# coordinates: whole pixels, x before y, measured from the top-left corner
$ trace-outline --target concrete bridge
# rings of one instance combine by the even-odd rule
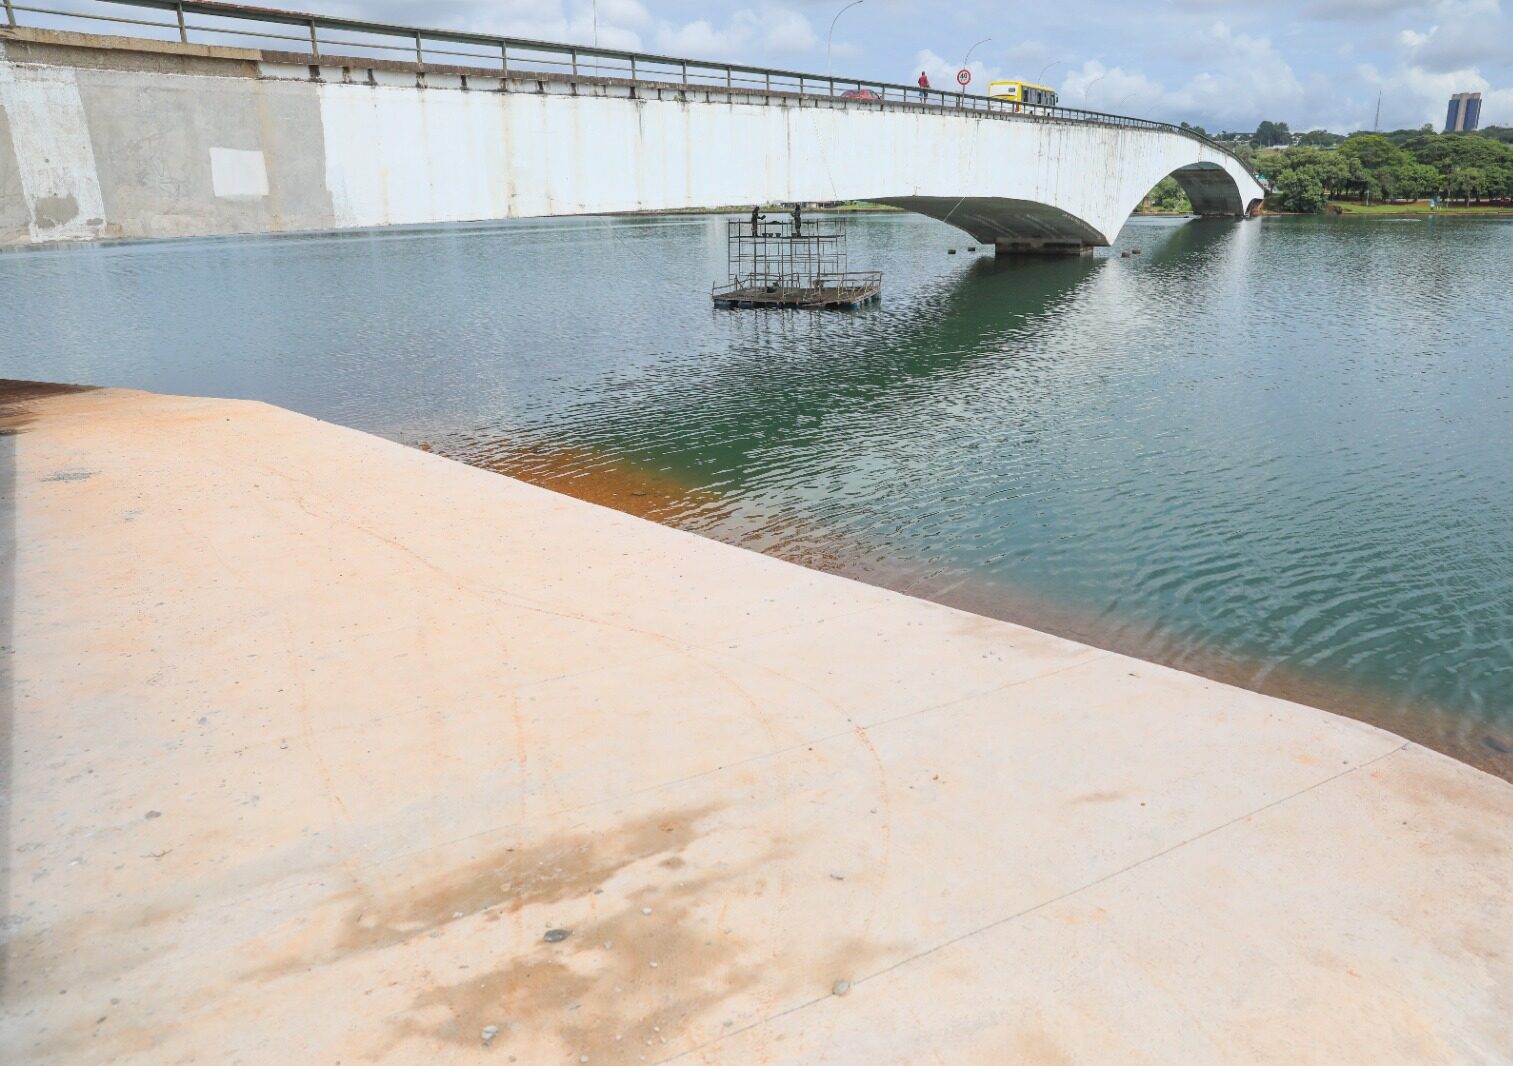
[[[308,52],[284,52],[193,42],[182,13],[251,12],[225,5],[129,1],[178,14],[180,41],[167,42],[21,26],[0,29],[0,244],[341,228],[792,202],[868,200],[898,206],[946,221],[1004,252],[1077,252],[1109,244],[1149,189],[1170,174],[1184,187],[1200,215],[1242,217],[1257,207],[1264,191],[1241,161],[1205,139],[1167,124],[1060,109],[1015,110],[984,98],[877,85],[867,101],[843,96],[852,85],[807,75],[458,34],[433,33],[302,15],[273,16],[281,28],[308,26]],[[353,34],[412,35],[414,53],[404,61],[364,56]]]

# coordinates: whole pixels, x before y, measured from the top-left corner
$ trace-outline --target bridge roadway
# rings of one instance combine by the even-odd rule
[[[765,202],[876,200],[939,218],[1006,252],[1079,252],[1110,244],[1144,195],[1167,174],[1180,181],[1201,215],[1242,217],[1259,205],[1264,190],[1236,158],[1205,139],[1161,124],[1063,110],[1033,115],[983,110],[987,101],[948,94],[855,102],[826,92],[738,83],[727,68],[724,85],[596,76],[574,56],[575,74],[363,59],[300,54],[21,28],[0,32],[0,244],[306,230],[740,205]]]

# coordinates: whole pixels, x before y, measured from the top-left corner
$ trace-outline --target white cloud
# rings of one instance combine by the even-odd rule
[[[457,29],[542,40],[590,44],[596,31],[601,46],[634,50],[642,47],[640,31],[654,24],[651,15],[639,0],[598,0],[596,25],[594,0],[459,0],[443,5],[417,0],[329,0],[318,7],[324,13],[430,28]]]
[[[1433,72],[1453,72],[1481,64],[1506,62],[1513,58],[1513,26],[1503,14],[1499,0],[1442,0],[1436,7],[1437,23],[1423,30],[1405,29],[1398,34],[1398,43],[1406,53],[1407,65]]]
[[[1270,6],[1240,5],[1231,0],[1172,0],[1151,6],[1103,0],[1025,8],[1006,21],[1001,6],[985,0],[958,0],[947,8],[908,0],[868,0],[837,21],[831,64],[837,74],[911,84],[923,67],[938,88],[953,89],[961,54],[981,37],[997,38],[973,52],[971,91],[981,92],[995,75],[1041,81],[1056,87],[1068,104],[1234,129],[1251,128],[1262,119],[1285,120],[1298,129],[1326,126],[1343,131],[1370,125],[1380,87],[1383,126],[1441,122],[1449,91],[1482,90],[1485,122],[1513,123],[1513,0],[1275,0]],[[826,32],[844,0],[634,0],[597,0],[597,39],[602,46],[821,72],[825,71]],[[303,5],[334,15],[585,44],[595,37],[592,0],[309,0]]]
[[[812,50],[819,41],[807,18],[800,13],[786,8],[773,7],[768,9],[764,21],[764,44],[766,48],[779,54],[791,54]]]
[[[1465,91],[1483,93],[1482,124],[1513,123],[1513,88],[1496,89],[1475,68],[1448,72],[1429,71],[1420,67],[1406,66],[1384,73],[1369,65],[1363,65],[1357,70],[1361,80],[1381,92],[1390,105],[1384,104],[1382,125],[1386,128],[1409,128],[1428,123],[1439,129],[1443,124],[1448,98],[1455,93]]]
[[[823,45],[803,13],[781,5],[768,4],[758,8],[741,8],[730,13],[722,26],[703,18],[681,25],[661,23],[657,31],[658,48],[665,53],[699,58],[722,59],[751,58],[758,54],[785,56],[811,52]]]
[[[1200,119],[1246,128],[1269,116],[1284,119],[1299,110],[1306,96],[1304,87],[1289,64],[1266,37],[1234,32],[1228,24],[1216,21],[1191,43],[1205,59],[1203,68],[1173,89],[1140,71],[1106,66],[1099,60],[1089,60],[1062,79],[1062,101],[1071,106],[1124,113]]]
[[[1349,21],[1359,21],[1379,18],[1419,6],[1420,0],[1311,0],[1303,5],[1302,12],[1305,16],[1317,19]]]
[[[735,19],[725,29],[718,29],[706,20],[701,19],[676,27],[664,23],[657,31],[657,51],[670,55],[700,58],[727,58],[741,51],[749,37],[749,26]]]

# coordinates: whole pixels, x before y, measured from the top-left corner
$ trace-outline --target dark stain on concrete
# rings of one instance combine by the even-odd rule
[[[0,436],[14,435],[23,432],[34,420],[33,401],[61,395],[88,391],[93,387],[9,379],[0,379]]]
[[[719,804],[644,814],[600,829],[557,832],[537,842],[495,849],[478,859],[419,879],[381,878],[332,899],[347,908],[335,931],[313,952],[307,932],[296,932],[271,960],[246,975],[257,980],[275,980],[442,934],[448,925],[467,922],[456,934],[468,937],[457,979],[430,975],[415,984],[407,1006],[393,1017],[368,1052],[379,1059],[414,1041],[479,1049],[484,1029],[500,1027],[488,1045],[502,1051],[512,1044],[554,1042],[593,1061],[621,1061],[629,1052],[665,1054],[716,1039],[728,1032],[717,1019],[773,1004],[789,1005],[827,996],[837,980],[862,977],[899,951],[845,935],[780,956],[751,944],[712,915],[733,897],[765,894],[772,867],[781,865],[790,845],[777,836],[735,862],[702,863],[688,853],[689,846],[712,830],[703,825]],[[529,906],[581,901],[593,896],[592,918],[574,917],[571,937],[549,943],[539,930],[504,934],[504,919]],[[634,866],[639,884],[627,893],[623,874]]]
[[[33,204],[33,222],[41,229],[49,229],[64,225],[78,217],[79,209],[76,197],[70,195],[40,197]]]

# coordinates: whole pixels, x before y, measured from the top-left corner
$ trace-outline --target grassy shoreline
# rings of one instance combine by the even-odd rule
[[[1428,201],[1418,201],[1403,203],[1362,204],[1357,202],[1331,201],[1328,207],[1329,212],[1342,215],[1373,216],[1458,217],[1513,217],[1513,206],[1480,205],[1463,206],[1459,205],[1431,208]]]

